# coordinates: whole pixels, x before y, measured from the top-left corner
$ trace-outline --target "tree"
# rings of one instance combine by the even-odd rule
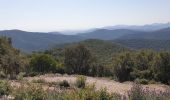
[[[119,54],[115,59],[114,64],[114,72],[119,81],[122,82],[130,80],[130,72],[132,72],[132,68],[134,65],[134,63],[131,57],[130,53],[121,53],[123,54]]]
[[[77,45],[73,47],[66,48],[65,53],[65,57],[64,64],[65,62],[66,71],[71,74],[75,73],[80,74],[88,74],[91,64],[92,60],[92,56],[89,50],[84,46],[80,44],[78,45]]]
[[[158,54],[155,58],[153,64],[154,72],[154,76],[157,81],[161,81],[161,82],[166,84],[170,84],[170,53],[166,52],[162,52]]]
[[[4,77],[10,76],[8,77],[11,78],[15,78],[18,73],[22,70],[25,65],[25,64],[22,59],[21,57],[23,56],[20,52],[20,51],[12,47],[12,43],[10,38],[4,37],[0,37],[0,72],[4,74],[5,75]]]
[[[44,73],[51,72],[55,72],[56,68],[56,62],[53,57],[47,54],[35,54],[37,55],[33,55],[30,62],[31,71],[35,72]]]

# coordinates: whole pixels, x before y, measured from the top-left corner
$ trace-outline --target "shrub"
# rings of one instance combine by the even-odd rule
[[[170,88],[166,88],[168,89],[165,91],[160,91],[153,89],[155,90],[149,90],[149,88],[144,88],[144,89],[138,84],[134,84],[132,88],[129,92],[129,100],[170,100]]]
[[[48,92],[47,96],[47,100],[72,100],[70,99],[65,99],[65,98],[67,94],[66,92],[61,92],[63,93],[53,92],[55,91],[51,92]]]
[[[20,72],[17,76],[17,80],[23,80],[23,78],[25,74],[24,72]]]
[[[64,97],[63,100],[120,100],[120,96],[112,94],[110,94],[104,89],[99,90],[95,90],[95,85],[89,85],[91,86],[87,86],[84,88],[78,89],[72,92],[68,93],[67,93],[64,95],[62,96]]]
[[[58,86],[63,87],[70,87],[70,85],[67,80],[64,80],[58,84],[60,85]]]
[[[2,71],[0,71],[0,78],[6,78],[6,76],[4,72]]]
[[[99,95],[98,99],[101,100],[120,100],[121,98],[122,97],[118,94],[109,94],[105,88],[98,91],[100,92],[98,93]]]
[[[130,73],[131,73],[133,69],[131,68],[134,66],[134,62],[133,61],[130,53],[123,53],[121,54],[116,57],[113,66],[114,64],[114,73],[117,78],[120,82],[129,81],[130,81],[130,76],[131,78]]]
[[[129,99],[132,100],[144,100],[145,96],[142,91],[142,87],[138,84],[133,84],[133,86],[129,92]]]
[[[32,77],[39,75],[39,73],[37,72],[30,72],[26,75]]]
[[[11,93],[12,89],[9,83],[10,82],[4,81],[1,80],[0,83],[0,96],[5,95],[9,95]]]
[[[37,72],[41,74],[47,73],[50,72],[55,72],[56,70],[56,62],[54,58],[50,55],[46,54],[36,54],[38,55],[33,55],[30,62],[30,65],[33,72]]]
[[[143,84],[146,85],[150,82],[146,79],[137,79],[136,78],[135,83],[139,84]]]
[[[154,80],[151,80],[150,79],[149,84],[155,84],[158,83]]]
[[[16,90],[15,96],[15,100],[47,100],[47,94],[46,93],[41,86],[37,85],[29,85],[26,87],[20,87],[20,88]]]
[[[76,80],[76,86],[79,88],[85,88],[86,82],[86,77],[84,76],[78,76]]]
[[[64,54],[65,58],[64,56],[64,63],[66,67],[66,72],[70,74],[80,74],[87,75],[89,73],[90,67],[92,63],[92,55],[90,51],[90,50],[83,45],[81,44],[77,44],[79,45],[68,47],[70,48],[66,48]]]

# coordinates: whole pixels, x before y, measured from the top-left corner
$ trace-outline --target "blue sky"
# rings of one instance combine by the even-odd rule
[[[29,31],[53,31],[81,29],[85,29],[99,27],[122,24],[129,25],[140,25],[154,23],[163,23],[170,22],[170,0],[0,0],[0,30],[9,29],[19,29]]]

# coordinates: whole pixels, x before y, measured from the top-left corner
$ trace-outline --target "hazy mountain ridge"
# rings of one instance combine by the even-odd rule
[[[118,38],[121,39],[150,39],[165,40],[169,40],[170,38],[170,27],[163,29],[151,32],[144,32],[141,34],[131,34],[125,35],[121,37]]]
[[[110,40],[116,42],[131,48],[136,49],[149,48],[156,50],[164,49],[169,50],[170,45],[169,47],[170,33],[170,27],[168,27],[163,29],[154,31],[141,31],[126,29],[117,29],[113,30],[103,29],[97,29],[83,33],[77,33],[77,35],[65,35],[59,32],[29,32],[18,30],[8,30],[0,31],[0,35],[3,36],[11,37],[12,38],[12,42],[14,47],[20,49],[21,51],[28,52],[43,50],[49,49],[50,48],[58,44],[68,43],[77,42],[87,39],[91,39]]]
[[[43,50],[47,49],[52,46],[56,44],[71,42],[74,42],[82,40],[81,37],[77,36],[70,35],[56,34],[47,33],[35,32],[29,32],[18,30],[3,30],[5,31],[0,31],[0,35],[3,36],[11,37],[12,38],[12,42],[14,46],[14,47],[18,48],[23,51],[25,52],[29,52],[34,51]]]
[[[103,29],[100,29],[87,33],[78,34],[78,35],[83,37],[87,39],[98,39],[107,40],[111,40],[116,39],[122,36],[132,34],[140,34],[145,33],[141,31],[137,31],[125,29],[121,29],[111,30]]]
[[[160,30],[165,28],[170,27],[170,22],[166,23],[156,23],[145,25],[122,25],[108,26],[102,28],[107,29],[114,30],[117,29],[128,29],[132,30],[145,31],[153,31]]]

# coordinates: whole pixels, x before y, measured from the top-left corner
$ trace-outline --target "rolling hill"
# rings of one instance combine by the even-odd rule
[[[146,32],[142,34],[133,34],[125,35],[115,40],[112,41],[118,43],[119,43],[125,46],[135,49],[152,49],[158,51],[163,50],[170,51],[170,28],[164,28],[166,29],[162,29],[157,31],[150,32]]]
[[[150,49],[158,51],[164,50],[166,51],[170,51],[170,39],[168,40],[163,40],[149,39],[129,39],[125,40],[113,40],[114,43],[118,43],[124,46],[128,47],[132,49],[138,50],[143,49]]]
[[[125,35],[136,34],[141,34],[145,33],[141,31],[136,31],[125,29],[120,29],[112,30],[102,29],[99,29],[95,30],[91,32],[83,33],[77,35],[83,37],[86,39],[96,39],[107,40],[111,40],[116,39],[120,37]]]
[[[151,32],[143,32],[142,34],[138,34],[134,33],[136,34],[131,34],[125,35],[121,37],[118,38],[123,40],[124,39],[150,39],[165,40],[169,40],[170,38],[170,27],[168,28],[167,28],[155,31]]]
[[[49,48],[56,44],[71,42],[74,42],[82,40],[82,38],[78,36],[69,35],[65,35],[58,33],[57,34],[51,33],[34,32],[29,32],[18,30],[3,30],[5,31],[0,31],[0,35],[3,36],[11,37],[12,38],[12,42],[14,47],[20,49],[21,51],[28,52],[36,51],[40,50],[44,50]]]
[[[129,47],[135,49],[145,49],[143,48],[158,50],[169,50],[170,46],[169,47],[170,33],[170,28],[166,28],[160,30],[147,32],[141,31],[137,31],[126,29],[106,30],[108,29],[98,29],[84,33],[79,33],[76,35],[64,35],[58,32],[50,32],[46,33],[40,32],[29,32],[18,30],[8,30],[0,31],[0,36],[5,36],[10,37],[12,38],[12,42],[14,47],[19,49],[24,52],[30,52],[34,51],[45,50],[50,48],[56,45],[66,43],[78,42],[87,39],[92,39],[109,40],[113,42],[119,43],[127,47]]]
[[[51,54],[57,57],[59,56],[63,56],[63,49],[68,47],[73,46],[80,44],[84,45],[85,47],[89,49],[94,56],[98,59],[98,62],[104,62],[106,63],[113,62],[111,61],[114,54],[126,51],[130,51],[130,49],[115,43],[113,43],[109,41],[100,40],[96,39],[89,39],[87,40],[81,41],[79,42],[71,43],[56,45],[55,48],[52,49],[48,51]]]

